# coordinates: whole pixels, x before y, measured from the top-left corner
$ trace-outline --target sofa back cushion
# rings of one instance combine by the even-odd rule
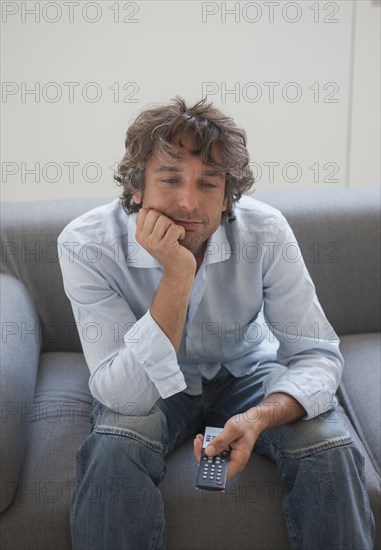
[[[328,319],[339,335],[375,332],[381,331],[380,312],[380,192],[378,186],[368,188],[344,188],[270,192],[258,192],[253,195],[279,208],[288,220],[300,245],[304,259],[315,285],[317,294]]]
[[[379,219],[380,201],[378,187],[365,189],[355,188],[280,191],[276,192],[256,191],[252,196],[276,207],[286,216],[302,249],[303,256],[315,284],[318,296],[329,320],[340,334],[380,331],[380,287],[379,283],[380,269],[380,223]],[[62,230],[70,221],[86,211],[111,201],[114,197],[69,199],[30,202],[2,203],[2,271],[9,273],[24,283],[30,294],[38,313],[42,340],[42,351],[81,351],[81,346],[70,303],[64,292],[56,239]]]
[[[2,245],[2,257],[1,270],[7,272],[23,282],[30,294],[39,316],[39,336],[42,340],[42,351],[81,351],[81,346],[70,303],[64,291],[59,259],[60,251],[57,246],[57,239],[62,230],[71,220],[85,212],[113,199],[107,198],[58,200],[6,203],[2,205],[1,237]],[[23,330],[33,330],[32,326]]]

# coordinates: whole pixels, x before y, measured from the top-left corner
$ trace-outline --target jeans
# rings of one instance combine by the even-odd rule
[[[91,418],[91,432],[77,452],[77,485],[73,494],[71,512],[72,550],[164,550],[166,546],[166,530],[164,506],[158,486],[165,475],[166,459],[174,449],[203,429],[204,425],[221,426],[233,415],[243,413],[263,400],[263,378],[275,368],[286,368],[274,362],[265,362],[252,374],[236,379],[223,367],[213,380],[203,379],[203,393],[199,396],[191,396],[182,392],[164,400],[159,398],[148,416],[138,416],[134,410],[119,412],[112,410],[95,400]],[[254,449],[274,461],[279,475],[285,486],[283,506],[291,548],[301,550],[371,550],[374,533],[374,520],[367,493],[364,476],[364,459],[353,443],[336,408],[309,420],[300,420],[261,432]],[[316,488],[323,489],[327,498],[316,498]],[[330,491],[334,493],[335,498],[329,498]]]

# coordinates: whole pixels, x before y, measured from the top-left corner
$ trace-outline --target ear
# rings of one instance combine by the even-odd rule
[[[142,193],[140,192],[135,192],[132,196],[135,203],[137,204],[141,204],[142,202]]]
[[[227,209],[227,198],[225,198],[223,202],[222,208],[222,212],[225,212]]]

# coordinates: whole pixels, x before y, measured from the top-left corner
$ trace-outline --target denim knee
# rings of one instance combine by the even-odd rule
[[[143,439],[128,435],[121,435],[110,433],[100,433],[93,431],[82,444],[77,453],[77,480],[79,484],[85,476],[88,484],[102,485],[106,482],[112,484],[121,483],[129,488],[132,480],[136,480],[142,475],[147,475],[157,484],[164,478],[166,468],[163,453],[159,445],[155,448]]]
[[[92,431],[77,452],[77,480],[79,485],[82,477],[86,476],[88,480],[99,485],[105,479],[133,479],[140,475],[142,470],[151,477],[156,484],[163,479],[165,472],[165,466],[164,457],[167,445],[167,424],[165,415],[158,402],[148,416],[140,416],[126,415],[110,409],[96,400],[91,417]]]
[[[351,436],[338,409],[333,409],[310,420],[303,420],[303,419],[268,430],[262,433],[258,441],[258,449],[261,453],[260,447],[264,447],[264,454],[270,454],[275,458],[278,453],[287,458],[300,458],[314,454],[321,451],[350,444],[352,440]]]
[[[92,412],[92,433],[114,435],[128,438],[142,444],[156,452],[164,453],[168,444],[168,429],[164,406],[160,399],[154,406],[148,415],[142,416],[131,414],[124,414],[108,408],[97,401]]]
[[[77,454],[77,485],[72,497],[70,517],[73,550],[81,550],[85,548],[103,549],[108,548],[164,548],[165,528],[164,505],[157,486],[165,474],[165,464],[162,454],[134,438],[124,435],[108,433],[98,433],[93,431],[82,444]],[[140,524],[144,525],[146,529],[144,533],[133,527]]]

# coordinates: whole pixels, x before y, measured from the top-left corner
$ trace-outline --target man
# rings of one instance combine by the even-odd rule
[[[254,448],[274,460],[286,488],[285,513],[291,547],[297,549],[343,548],[371,549],[374,527],[362,472],[362,460],[339,416],[335,394],[344,364],[337,338],[322,311],[292,231],[280,211],[244,195],[253,184],[244,132],[229,118],[203,100],[190,107],[179,97],[167,105],[144,110],[126,132],[126,151],[115,178],[123,187],[122,199],[95,209],[70,222],[59,237],[64,286],[73,308],[90,374],[89,386],[94,399],[91,432],[78,451],[78,483],[72,500],[71,521],[73,549],[140,550],[165,548],[166,534],[163,503],[157,486],[164,476],[166,458],[181,443],[194,436],[194,456],[200,460],[203,426],[208,425],[225,427],[206,451],[211,456],[231,445],[228,479],[244,468]],[[317,501],[307,488],[318,483],[332,483],[341,490],[334,504]],[[127,495],[132,483],[140,490],[138,503],[115,495]],[[88,486],[97,486],[98,499],[85,498]],[[298,500],[286,498],[298,494]]]

